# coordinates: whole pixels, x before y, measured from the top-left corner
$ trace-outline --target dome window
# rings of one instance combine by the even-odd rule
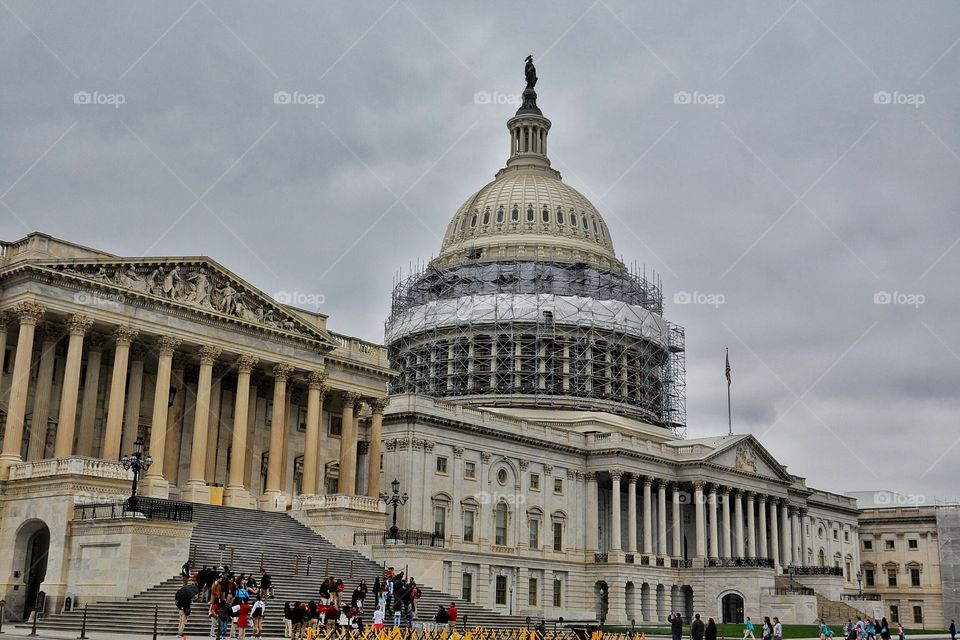
[[[478,214],[475,212],[472,216],[470,224],[471,228],[475,228],[477,226],[478,218]]]
[[[592,222],[592,223],[594,234],[599,236],[599,233],[597,223],[595,219]]]
[[[560,225],[564,225],[564,216],[561,207],[557,207],[556,216],[557,223]]]
[[[581,218],[582,223],[582,227],[585,231],[589,230],[588,223],[588,218],[584,213]]]
[[[542,221],[544,223],[549,223],[550,217],[549,210],[545,207],[544,207],[541,213]]]
[[[501,223],[504,222],[504,218],[505,216],[504,211],[502,206],[500,207],[499,207],[497,211],[496,218],[497,223]]]
[[[518,207],[514,206],[511,216],[512,221],[516,222],[519,221],[519,212]]]
[[[465,217],[460,219],[458,227],[458,232],[463,232],[466,219]]]
[[[570,223],[571,227],[575,230],[577,226],[578,222],[577,216],[576,213],[572,212],[570,214]]]
[[[484,211],[482,224],[485,226],[489,224],[490,220],[490,212],[489,208]]]
[[[533,222],[535,218],[534,210],[533,210],[532,206],[529,206],[526,213],[526,218],[527,222]]]

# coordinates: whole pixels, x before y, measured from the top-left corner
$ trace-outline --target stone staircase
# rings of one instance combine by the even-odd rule
[[[865,614],[854,607],[846,603],[829,599],[818,592],[814,591],[817,602],[817,616],[830,625],[843,625],[849,620],[856,620],[858,616],[865,618]],[[798,581],[788,576],[776,576],[776,587],[795,589],[809,588]]]
[[[194,505],[194,528],[191,541],[191,554],[195,569],[226,563],[236,572],[259,574],[261,563],[273,579],[275,598],[268,603],[262,633],[266,637],[283,637],[283,601],[308,601],[318,599],[319,585],[327,574],[344,581],[346,598],[363,578],[371,588],[376,576],[383,574],[383,567],[356,551],[340,548],[286,514],[218,506]],[[177,619],[174,595],[181,585],[180,577],[171,578],[125,601],[90,603],[87,608],[87,631],[106,632],[151,633],[156,608],[158,612],[158,629],[161,636],[176,633]],[[466,618],[470,627],[515,628],[523,626],[524,618],[507,616],[469,603],[425,585],[421,585],[422,596],[418,604],[418,620],[431,622],[438,606],[456,602],[460,613],[460,624]],[[43,617],[37,624],[42,629],[78,631],[81,626],[83,602],[80,610]],[[207,615],[207,605],[198,603],[192,610],[187,635],[209,635],[210,621]],[[368,594],[365,622],[370,625],[374,604]],[[313,559],[308,577],[306,564],[308,555]]]

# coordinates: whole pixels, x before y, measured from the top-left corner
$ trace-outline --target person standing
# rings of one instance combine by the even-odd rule
[[[182,564],[180,575],[182,582],[182,586],[187,586],[190,579],[190,561],[188,560]]]
[[[692,640],[704,640],[704,635],[705,629],[704,624],[700,617],[700,614],[695,614],[693,622],[692,622],[690,631]]]
[[[956,640],[957,636],[957,626],[955,620],[951,618],[951,622],[949,628],[950,635],[952,640]]]
[[[251,608],[246,599],[242,599],[240,603],[237,620],[238,634],[238,639],[243,640],[246,638],[246,634]]]
[[[262,595],[258,595],[256,600],[253,605],[251,612],[251,615],[253,623],[253,637],[259,639],[262,634],[262,623],[265,612],[265,602],[263,599]]]
[[[192,585],[187,584],[181,587],[175,594],[175,601],[179,614],[178,635],[185,639],[185,628],[191,611],[191,607],[193,600],[199,591]]]
[[[755,640],[754,629],[754,625],[750,617],[747,615],[742,637],[746,638],[750,638],[753,640]]]
[[[774,617],[773,622],[774,622],[773,631],[773,640],[782,640],[783,634],[782,625],[778,617]]]
[[[451,602],[450,606],[446,609],[450,620],[451,625],[454,626],[457,621],[458,617],[458,611],[455,603]]]
[[[714,619],[709,617],[704,633],[704,640],[717,640],[718,629]]]
[[[668,617],[671,627],[671,632],[672,640],[681,640],[682,636],[683,620],[679,613],[677,612]]]
[[[764,616],[762,626],[762,640],[771,640],[772,636],[772,624],[768,616]]]
[[[374,612],[373,617],[373,628],[375,632],[379,632],[384,627],[384,623],[385,613],[383,605],[379,605]]]

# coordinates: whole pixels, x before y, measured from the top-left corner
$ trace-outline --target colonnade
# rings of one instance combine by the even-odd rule
[[[129,453],[138,435],[146,353],[153,350],[157,359],[148,452],[155,462],[144,477],[144,493],[166,496],[170,481],[176,482],[178,451],[171,467],[169,447],[180,448],[179,431],[172,418],[170,396],[175,367],[183,378],[183,356],[200,358],[187,482],[180,497],[201,502],[208,501],[218,435],[221,376],[214,376],[214,366],[235,368],[236,377],[229,463],[224,499],[227,504],[250,506],[250,493],[246,474],[251,396],[251,376],[259,366],[273,376],[273,407],[269,437],[269,452],[286,451],[288,388],[294,378],[307,382],[307,408],[303,463],[302,494],[326,494],[320,454],[324,436],[321,431],[324,401],[333,390],[322,367],[310,371],[285,360],[261,364],[256,355],[242,353],[228,355],[218,346],[208,344],[186,345],[180,337],[169,335],[142,335],[137,327],[124,323],[110,328],[110,338],[90,333],[94,320],[78,313],[65,318],[62,325],[49,323],[43,329],[36,381],[31,380],[37,330],[47,311],[43,304],[22,301],[11,309],[18,331],[0,463],[0,479],[7,478],[9,466],[22,461],[28,393],[33,382],[34,411],[31,417],[27,460],[46,458],[47,427],[57,343],[67,334],[68,338],[52,457],[89,456],[97,450],[95,423],[98,384],[104,347],[112,341],[113,359],[100,453],[105,460],[119,460],[123,453]],[[378,496],[380,480],[380,444],[385,398],[365,398],[352,390],[336,390],[343,404],[339,456],[339,493],[356,493],[360,411],[365,403],[370,407],[370,459],[366,486],[368,495]],[[266,483],[259,503],[265,507],[280,505],[286,460],[267,462]],[[82,400],[79,392],[84,354],[87,366]],[[6,344],[7,322],[0,322],[0,344]]]
[[[609,472],[610,485],[608,552],[678,559],[702,558],[706,562],[728,559],[770,559],[776,568],[808,564],[801,551],[808,546],[808,516],[805,508],[791,504],[787,498],[699,480],[688,484],[615,469]],[[587,489],[587,550],[596,553],[599,549],[599,523],[608,521],[597,512],[601,502],[597,473],[587,473]],[[684,533],[682,514],[685,507],[693,510],[692,551],[685,552],[683,547]],[[626,483],[626,505],[622,503]]]

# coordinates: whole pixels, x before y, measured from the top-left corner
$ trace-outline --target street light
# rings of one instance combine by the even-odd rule
[[[397,512],[398,506],[405,504],[409,498],[408,494],[405,492],[401,495],[399,491],[400,484],[397,478],[391,484],[392,494],[381,493],[379,499],[386,505],[393,507],[392,525],[389,530],[389,539],[399,539],[399,530],[397,526]]]
[[[142,473],[149,469],[153,461],[150,456],[144,457],[143,450],[143,441],[142,437],[138,437],[134,443],[135,449],[133,453],[122,457],[121,462],[125,470],[132,470],[133,475],[131,495],[127,502],[127,510],[137,514],[137,504],[138,500],[137,495],[138,482]]]

